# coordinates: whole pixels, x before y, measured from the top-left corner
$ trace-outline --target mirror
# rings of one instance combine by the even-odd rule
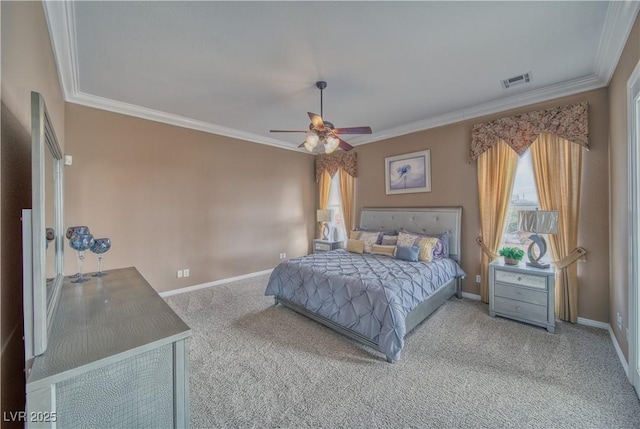
[[[27,361],[36,356],[41,354],[46,350],[48,333],[56,308],[63,279],[63,249],[64,249],[62,177],[62,154],[42,95],[36,92],[31,92],[32,120],[32,198],[30,247],[25,239],[25,252],[31,251],[31,285],[25,284],[25,357]]]

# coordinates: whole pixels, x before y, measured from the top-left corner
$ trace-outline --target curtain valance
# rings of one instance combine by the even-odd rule
[[[327,154],[323,154],[316,156],[316,181],[319,181],[320,177],[324,171],[327,171],[332,178],[340,167],[348,174],[353,177],[357,177],[357,157],[355,152],[350,151],[348,152],[339,152],[328,155]]]
[[[473,125],[470,157],[472,161],[476,160],[479,156],[494,145],[500,140],[504,140],[510,147],[520,155],[537,139],[540,133],[545,132],[553,134],[571,142],[581,145],[588,149],[588,105],[587,102],[574,104],[507,117],[484,123]]]

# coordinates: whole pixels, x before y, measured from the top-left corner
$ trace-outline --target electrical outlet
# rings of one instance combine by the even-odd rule
[[[476,277],[476,283],[481,283],[481,275],[477,274]]]
[[[177,273],[177,278],[182,278],[183,276],[183,272],[182,270],[178,270]]]
[[[189,269],[184,269],[183,272],[183,277],[189,277],[190,271],[189,273]]]
[[[286,259],[287,257],[287,256],[286,252],[283,252],[282,257],[282,259]]]
[[[623,320],[622,316],[618,311],[617,314],[617,323],[618,329],[620,329],[621,331],[623,324]]]

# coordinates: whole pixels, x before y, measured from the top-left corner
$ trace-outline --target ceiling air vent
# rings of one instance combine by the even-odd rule
[[[532,80],[532,76],[531,71],[523,74],[506,79],[500,81],[503,88],[507,89],[511,87],[523,84],[528,83]]]

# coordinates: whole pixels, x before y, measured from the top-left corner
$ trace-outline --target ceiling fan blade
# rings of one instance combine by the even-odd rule
[[[340,128],[336,128],[332,131],[336,134],[372,134],[372,129],[368,126],[364,126],[362,127],[356,127]]]
[[[325,129],[323,118],[321,116],[311,112],[308,112],[309,117],[312,123],[314,128],[321,131]]]
[[[291,130],[270,130],[270,132],[279,133],[306,133],[309,131]]]
[[[340,138],[340,137],[335,136],[339,141],[339,147],[344,151],[348,151],[354,148],[353,147],[353,146],[348,143]]]

